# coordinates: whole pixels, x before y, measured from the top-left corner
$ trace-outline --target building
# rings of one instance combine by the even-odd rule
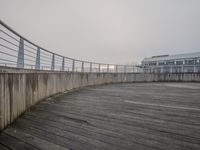
[[[190,53],[174,55],[165,55],[153,56],[148,58],[144,58],[141,64],[144,71],[145,72],[200,72],[200,52],[196,52],[194,53]]]

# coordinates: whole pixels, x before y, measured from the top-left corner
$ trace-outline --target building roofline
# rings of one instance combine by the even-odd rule
[[[195,52],[191,53],[185,53],[181,54],[169,55],[163,55],[148,57],[143,59],[142,62],[147,61],[160,61],[173,60],[178,59],[176,60],[191,58],[200,58],[200,52]]]

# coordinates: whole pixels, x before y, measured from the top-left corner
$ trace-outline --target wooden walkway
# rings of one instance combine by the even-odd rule
[[[50,98],[44,101],[23,115],[10,126],[0,134],[0,150],[7,150],[11,149],[18,150],[36,150],[40,149],[45,150],[64,150],[68,149],[77,150],[89,150],[93,149],[110,150],[172,150],[200,150],[200,83],[135,83],[133,84],[119,84],[91,87]]]

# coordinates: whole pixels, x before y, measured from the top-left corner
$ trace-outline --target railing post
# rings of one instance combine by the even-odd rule
[[[40,70],[40,48],[37,48],[36,61],[35,65],[35,69]]]
[[[17,68],[24,68],[24,40],[21,38],[20,37],[19,48],[17,62]]]
[[[161,73],[163,73],[164,72],[163,67],[162,65],[161,67]]]
[[[54,71],[55,69],[55,54],[53,52],[52,58],[51,71]]]
[[[184,70],[184,66],[182,64],[182,68],[181,71],[183,74]]]
[[[196,66],[194,65],[193,71],[195,74],[196,70]]]
[[[115,69],[116,73],[118,73],[118,65],[116,65],[115,67],[116,71]]]
[[[64,71],[65,69],[65,57],[63,57],[62,60],[62,66],[61,71]]]
[[[126,73],[126,65],[124,65],[124,73]]]
[[[84,72],[84,61],[82,61],[82,66],[81,71]]]
[[[72,62],[73,60],[72,65],[72,72],[76,71],[75,70],[75,60],[73,58]]]
[[[107,64],[107,73],[109,73],[109,64]]]
[[[101,65],[99,64],[98,70],[99,68],[99,74],[101,71]]]
[[[90,72],[92,72],[92,63],[90,63]]]
[[[173,70],[172,65],[171,66],[170,71],[172,74]]]

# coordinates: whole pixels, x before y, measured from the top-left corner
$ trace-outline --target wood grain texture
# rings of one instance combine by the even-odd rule
[[[118,84],[90,87],[85,88],[81,90],[68,93],[49,98],[36,106],[27,112],[18,119],[10,126],[0,134],[0,149],[14,149],[18,150],[25,149],[36,149],[51,150],[55,149],[62,150],[70,149],[77,150],[88,150],[92,149],[113,150],[134,150],[152,150],[156,149],[161,150],[200,150],[200,83],[134,83],[132,84]]]

